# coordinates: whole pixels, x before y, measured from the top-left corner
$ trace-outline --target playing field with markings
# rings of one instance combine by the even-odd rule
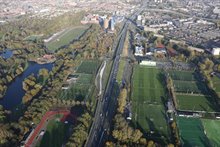
[[[189,94],[193,93],[196,94],[194,93],[199,94],[208,94],[208,92],[207,88],[204,83],[196,81],[186,81],[174,80],[173,82],[175,91],[177,92],[184,93],[189,93]]]
[[[220,145],[220,120],[203,119],[202,119],[201,121],[202,121],[203,126],[206,133],[206,135],[208,138],[210,142],[213,147],[219,147]]]
[[[83,100],[90,100],[90,95],[94,88],[94,81],[96,74],[97,71],[100,65],[99,61],[97,60],[85,60],[87,61],[83,61],[77,69],[76,73],[73,73],[78,76],[78,77],[75,82],[71,83],[70,88],[62,91],[60,94],[60,98],[65,99],[73,99],[82,101]]]
[[[203,111],[212,112],[219,111],[219,109],[217,105],[216,100],[211,94],[210,90],[209,90],[207,85],[202,80],[202,78],[200,74],[196,72],[190,71],[179,71],[175,70],[171,71],[172,70],[168,71],[168,75],[172,78],[173,81],[173,85],[176,97],[174,100],[176,101],[177,105],[177,110],[192,111]]]
[[[167,72],[169,73],[169,74],[173,80],[177,80],[188,81],[195,81],[196,80],[194,75],[193,72],[194,71],[181,71],[175,70],[171,70]]]
[[[179,134],[181,138],[181,141],[183,145],[183,147],[210,147],[210,143],[208,138],[206,136],[204,132],[203,124],[199,118],[191,118],[181,117],[177,117],[177,123],[179,130]]]
[[[86,60],[88,61],[83,61],[79,67],[78,66],[77,73],[79,73],[94,74],[97,70],[100,64],[97,60]]]
[[[164,78],[161,70],[156,68],[148,67],[139,65],[134,67],[132,97],[131,95],[132,101],[132,119],[136,127],[137,127],[146,133],[148,133],[155,139],[161,139],[161,136],[164,136],[165,138],[169,136],[169,129],[167,125],[166,119],[166,115],[163,102],[166,98],[165,95],[165,91],[162,83]]]
[[[68,133],[70,125],[60,121],[60,120],[62,116],[63,115],[59,115],[59,116],[49,121],[47,128],[44,135],[43,134],[42,140],[38,143],[37,147],[51,147],[49,146],[58,147],[63,145],[64,141],[66,141],[68,137]]]
[[[151,68],[143,66],[136,66],[134,71],[133,84],[133,93],[132,98],[133,96],[133,101],[145,101],[151,103],[156,103],[161,104],[161,97],[165,95],[165,93],[164,88],[162,84],[163,76],[160,70],[156,68]]]
[[[70,28],[63,31],[57,36],[55,37],[50,41],[46,43],[45,42],[46,47],[50,50],[54,50],[54,51],[64,46],[69,44],[71,41],[76,40],[88,29],[88,26],[79,26],[71,28]]]
[[[176,94],[177,101],[178,107],[177,109],[179,110],[192,111],[203,111],[214,112],[216,109],[214,104],[215,102],[214,98],[210,97],[212,96],[198,95],[192,95],[180,94]]]

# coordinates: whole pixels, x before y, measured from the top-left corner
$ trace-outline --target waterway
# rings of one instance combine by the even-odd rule
[[[46,64],[38,64],[34,62],[29,62],[29,66],[28,67],[22,74],[17,77],[16,77],[14,81],[8,85],[8,88],[4,96],[0,101],[0,105],[1,105],[7,110],[14,110],[22,104],[22,99],[25,94],[25,92],[23,89],[23,88],[22,84],[25,78],[26,78],[33,73],[36,77],[40,69],[45,68],[49,70],[50,72],[52,69],[53,65],[52,63]]]

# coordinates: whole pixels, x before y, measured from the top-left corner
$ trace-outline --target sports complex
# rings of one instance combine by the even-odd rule
[[[217,103],[216,97],[213,96],[208,87],[203,81],[199,73],[192,71],[185,71],[171,70],[167,72],[169,77],[170,76],[173,82],[174,94],[173,101],[174,99],[175,106],[177,110],[185,115],[180,115],[176,118],[180,139],[181,137],[181,142],[184,147],[196,146],[201,147],[212,147],[210,146],[216,147],[220,145],[220,140],[218,136],[220,135],[218,131],[214,131],[220,127],[220,121],[216,119],[210,119],[200,118],[208,113],[213,114],[220,111],[219,110]],[[192,113],[196,113],[203,114],[200,117],[191,115]],[[187,112],[192,112],[189,116]]]
[[[220,129],[220,120],[216,119],[214,114],[219,112],[218,106],[216,102],[218,100],[212,94],[203,79],[201,75],[195,71],[191,70],[181,70],[172,69],[164,70],[161,68],[143,65],[135,65],[134,68],[132,80],[132,91],[131,95],[132,105],[132,121],[135,127],[140,129],[148,138],[162,143],[167,141],[171,138],[168,137],[171,133],[169,125],[169,120],[165,106],[168,100],[168,95],[165,84],[166,78],[170,77],[172,80],[172,84],[174,95],[172,98],[175,106],[175,114],[179,114],[174,117],[174,120],[177,124],[179,137],[180,137],[181,145],[185,147],[218,147],[220,144],[220,131],[216,131]],[[217,88],[214,90],[218,91],[218,83],[220,87],[220,79],[214,80],[213,85]],[[208,113],[214,117],[211,119],[205,118]],[[193,115],[198,114],[200,115]]]
[[[172,70],[168,71],[168,76],[172,77],[174,90],[175,91],[175,95],[174,100],[176,105],[176,109],[181,111],[198,112],[214,112],[218,111],[218,109],[216,105],[216,100],[211,94],[207,86],[202,80],[202,78],[198,75],[200,74],[193,71],[181,71]]]
[[[86,61],[82,61],[78,68],[77,66],[76,72],[73,73],[70,78],[68,82],[67,82],[70,86],[66,89],[61,92],[60,96],[62,99],[66,99],[73,98],[80,101],[85,100],[94,101],[90,99],[93,97],[89,95],[93,94],[94,87],[95,87],[93,83],[94,79],[95,79],[96,73],[100,65],[99,61],[97,60],[84,60]]]

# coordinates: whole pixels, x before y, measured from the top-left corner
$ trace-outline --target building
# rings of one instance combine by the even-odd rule
[[[142,17],[141,15],[138,15],[137,20],[140,21],[141,21]]]
[[[213,48],[211,52],[213,56],[214,55],[215,56],[220,55],[220,48]]]
[[[143,56],[143,55],[144,51],[143,53],[144,49],[142,46],[138,47],[140,46],[136,46],[135,49],[135,54],[133,55],[138,56]]]
[[[152,66],[156,66],[156,62],[154,61],[143,61],[139,63],[141,64],[139,65]]]

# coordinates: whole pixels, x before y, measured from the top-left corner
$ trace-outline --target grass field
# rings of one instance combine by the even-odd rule
[[[67,29],[50,41],[47,44],[46,42],[46,47],[50,50],[54,50],[54,51],[58,49],[63,46],[68,45],[71,41],[76,40],[84,33],[87,28],[88,30],[88,26],[77,26],[79,27],[75,27],[73,28]]]
[[[78,68],[75,74],[79,76],[75,83],[72,83],[69,89],[65,90],[62,90],[60,94],[60,98],[65,99],[73,99],[81,101],[83,100],[87,100],[87,98],[91,100],[90,97],[91,96],[95,86],[93,84],[95,76],[97,70],[100,65],[99,61],[93,60],[89,60],[87,61],[83,61]]]
[[[83,61],[79,67],[78,66],[77,73],[81,73],[92,74],[96,73],[97,70],[99,66],[100,65],[98,61],[94,60],[88,61],[90,60],[86,61]]]
[[[200,119],[196,118],[189,118],[181,117],[177,117],[177,123],[179,130],[179,134],[181,138],[181,142],[183,143],[183,147],[210,147],[209,141],[205,134],[204,135],[204,130],[203,125]]]
[[[210,142],[213,147],[219,147],[220,145],[220,120],[213,120],[207,119],[203,119],[201,120],[204,127],[205,133],[206,131],[206,136],[209,138]]]
[[[176,92],[185,93],[191,93],[189,94],[194,93],[199,94],[203,93],[204,94],[208,94],[208,90],[205,84],[201,82],[193,81],[185,81],[175,80],[173,81],[174,87]]]
[[[41,141],[37,146],[42,147],[61,147],[63,143],[64,143],[66,139],[67,141],[68,134],[69,124],[65,124],[65,123],[59,121],[59,119],[62,117],[56,117],[56,118],[50,121],[47,126],[48,126],[44,135]]]
[[[44,35],[32,35],[27,37],[23,40],[29,41],[33,41],[38,40]]]
[[[117,78],[116,76],[117,81],[120,81],[118,82],[122,81],[123,73],[125,67],[126,61],[122,59],[123,60],[120,60],[118,71]]]
[[[165,138],[169,136],[169,131],[167,125],[165,115],[164,105],[163,101],[165,100],[165,91],[161,82],[163,81],[163,74],[162,74],[160,69],[155,68],[151,68],[143,66],[135,66],[134,70],[133,79],[132,99],[132,112],[133,110],[132,118],[134,123],[136,127],[140,128],[144,133],[149,134],[155,139],[162,139],[161,136],[165,136]],[[151,131],[155,132],[152,134],[150,134],[150,130]]]
[[[190,95],[180,94],[176,94],[177,104],[178,102],[178,108],[176,109],[181,110],[198,111],[203,111],[214,112],[216,109],[214,104],[215,104],[214,98],[210,97],[212,96],[198,95]]]
[[[171,70],[173,71],[168,71],[169,74],[173,80],[177,80],[188,81],[195,81],[196,80],[194,75],[193,72],[194,71],[185,71]]]
[[[75,84],[74,82],[69,89],[65,90],[63,90],[60,96],[63,99],[71,99],[80,100],[80,101],[84,100],[87,95],[88,95],[88,91],[90,88],[92,84],[93,76],[92,74],[79,74],[79,76]]]

